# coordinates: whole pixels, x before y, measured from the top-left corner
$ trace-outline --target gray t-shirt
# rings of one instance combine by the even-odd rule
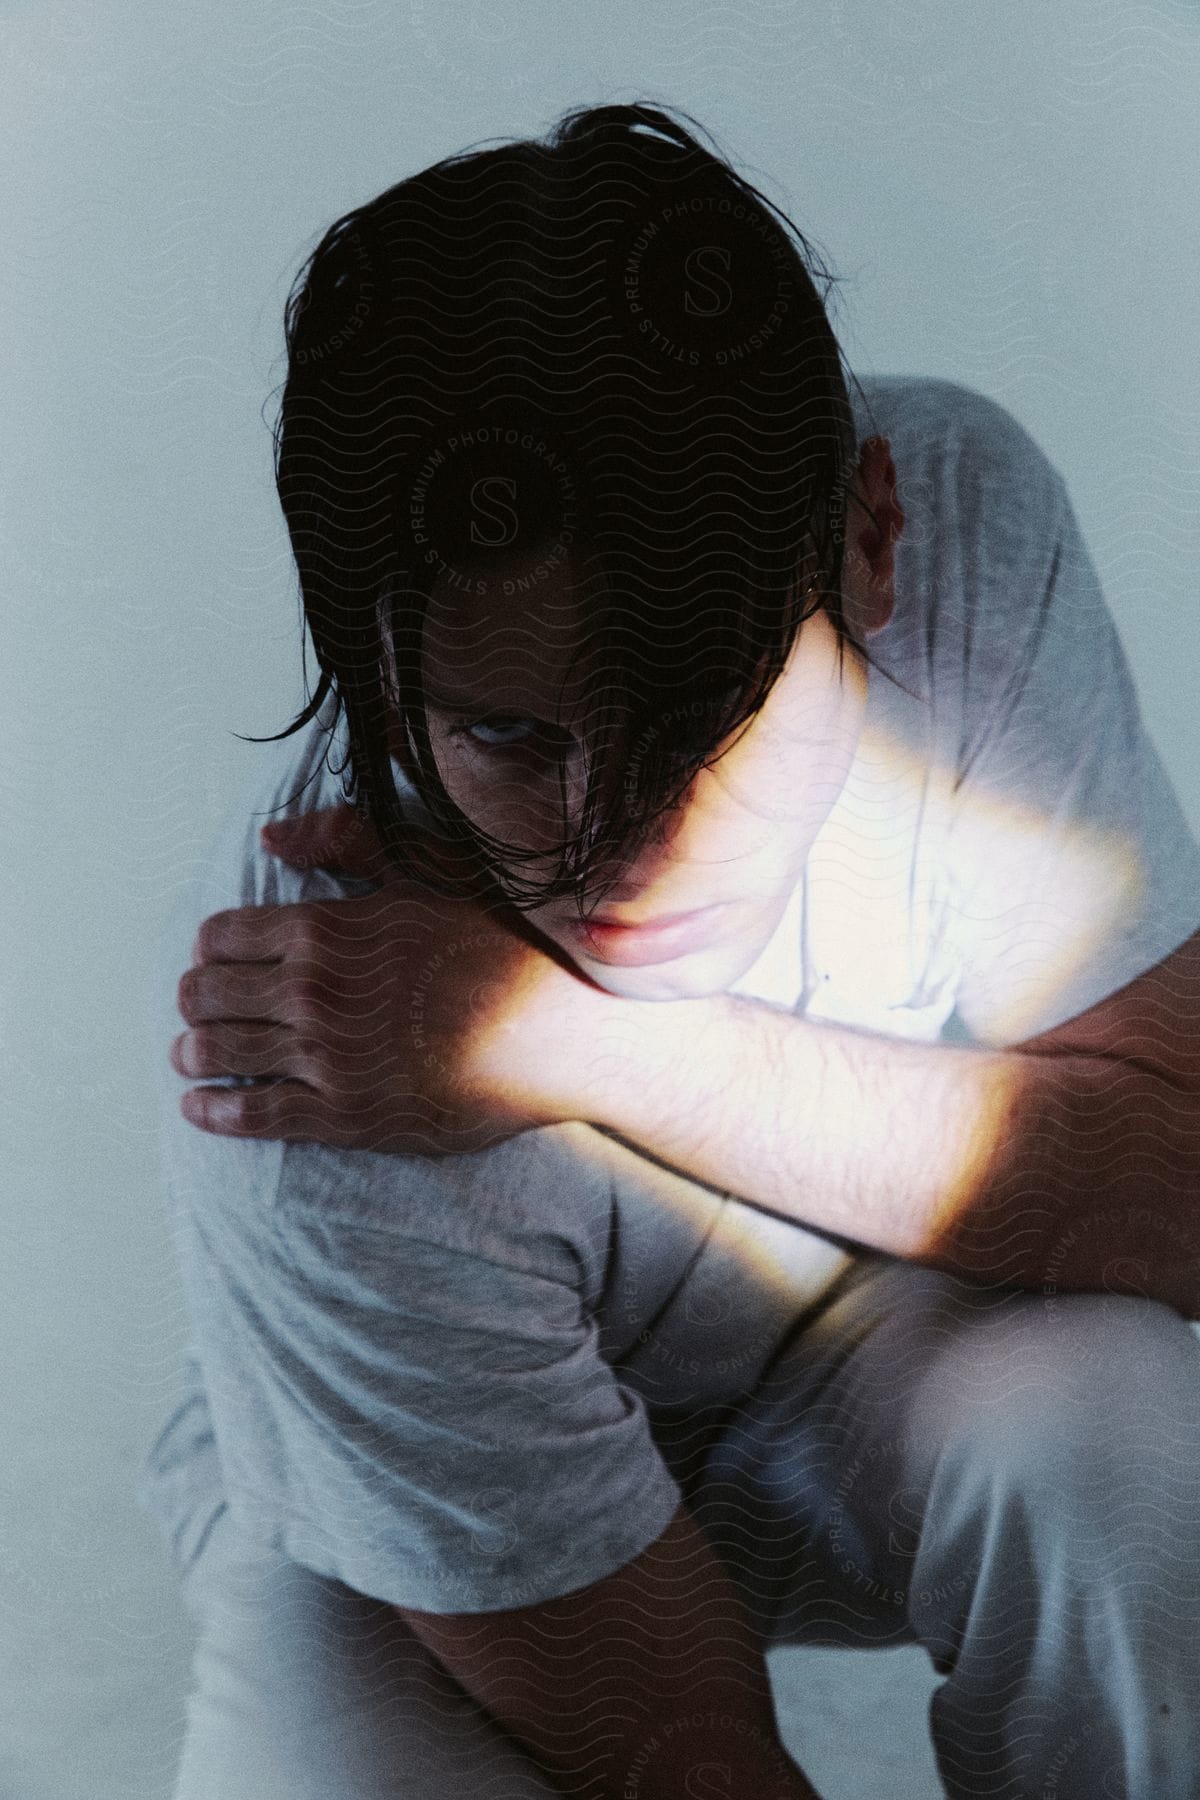
[[[164,1178],[192,1327],[183,1398],[144,1463],[138,1497],[186,1564],[224,1502],[245,1528],[309,1567],[386,1601],[437,1612],[485,1611],[544,1601],[602,1579],[661,1535],[681,1496],[660,1422],[677,1409],[735,1402],[750,1392],[785,1334],[853,1261],[847,1247],[708,1188],[582,1122],[527,1133],[475,1155],[429,1159],[206,1135],[183,1120],[167,1045],[182,1027],[174,996],[200,920],[222,908],[368,892],[325,871],[293,871],[259,849],[258,824],[339,799],[317,724],[266,751],[162,934],[157,991]],[[1200,927],[1200,854],[1139,715],[1134,685],[1060,476],[1004,407],[954,383],[913,377],[866,379],[869,414],[855,395],[860,438],[880,431],[891,439],[907,526],[897,548],[895,615],[868,647],[909,693],[870,671],[867,716],[856,758],[770,945],[733,990],[826,1021],[917,1040],[1014,1044],[1072,1016],[1146,971]]]

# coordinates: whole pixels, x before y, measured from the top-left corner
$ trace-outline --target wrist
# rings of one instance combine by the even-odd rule
[[[496,1091],[521,1089],[521,1101],[544,1125],[569,1122],[608,1123],[609,1110],[620,1113],[627,1086],[624,1062],[646,1038],[636,1018],[646,1007],[610,994],[576,971],[544,956],[536,967],[535,976],[500,1021],[500,1030],[485,1052]]]

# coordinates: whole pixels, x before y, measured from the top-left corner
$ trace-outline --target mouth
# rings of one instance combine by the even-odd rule
[[[573,919],[567,927],[573,941],[584,955],[605,964],[630,967],[647,966],[673,960],[708,946],[721,929],[729,903],[721,903],[638,925],[622,925],[594,920],[583,923]]]

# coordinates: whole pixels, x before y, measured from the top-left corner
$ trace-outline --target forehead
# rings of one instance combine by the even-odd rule
[[[426,612],[422,638],[422,679],[432,693],[453,704],[497,703],[552,715],[560,704],[567,713],[576,711],[586,689],[585,654],[587,609],[574,570],[569,567],[548,571],[533,558],[497,573],[489,569],[484,592],[476,591],[468,576],[462,585],[443,577],[433,587]]]

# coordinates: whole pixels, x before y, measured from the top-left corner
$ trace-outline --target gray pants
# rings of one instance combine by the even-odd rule
[[[1200,1342],[1188,1323],[1159,1303],[1130,1297],[992,1292],[890,1258],[867,1256],[785,1343],[752,1396],[727,1412],[656,1419],[660,1440],[693,1508],[770,1642],[876,1647],[921,1643],[944,1678],[931,1701],[930,1728],[942,1781],[954,1800],[1190,1800],[1200,1792]],[[423,1648],[392,1608],[246,1543],[218,1496],[210,1529],[184,1574],[184,1594],[199,1628],[177,1800],[547,1800],[554,1791]]]

